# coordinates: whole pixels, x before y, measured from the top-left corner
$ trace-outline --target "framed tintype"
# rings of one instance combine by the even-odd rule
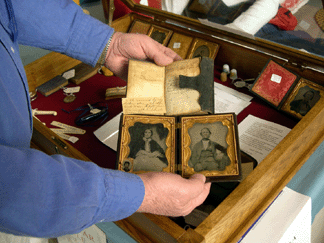
[[[141,173],[151,171],[156,171],[175,172],[175,118],[173,117],[150,116],[138,115],[121,115],[121,122],[118,146],[118,154],[117,169],[127,172],[136,173]]]
[[[271,59],[270,59],[265,66],[262,71],[253,84],[250,89],[250,91],[264,100],[277,109],[281,108],[288,96],[295,86],[300,78],[299,76],[278,63]]]
[[[303,118],[308,112],[318,101],[324,97],[324,87],[303,78],[301,78],[283,105],[281,109],[282,110],[299,119]]]
[[[238,141],[236,116],[233,112],[228,114],[207,115],[201,116],[197,115],[191,116],[176,117],[144,115],[132,115],[122,114],[121,119],[117,156],[117,169],[123,171],[137,174],[152,171],[161,171],[181,174],[181,176],[187,178],[194,174],[199,173],[204,174],[208,181],[238,181],[241,177],[241,172],[240,153]]]
[[[149,23],[138,20],[134,20],[128,32],[130,33],[134,33],[143,34],[147,35],[151,27],[151,23],[150,25]]]
[[[196,37],[193,41],[188,53],[187,57],[188,59],[198,57],[208,57],[212,59],[215,59],[219,49],[219,45],[215,43],[213,43],[197,38]]]
[[[209,181],[238,180],[241,178],[241,172],[240,153],[237,132],[237,123],[235,114],[230,113],[228,114],[222,114],[202,116],[190,116],[181,118],[181,149],[182,175],[184,177],[189,177],[196,173],[203,173]]]
[[[166,46],[172,35],[173,31],[168,29],[163,28],[155,25],[152,25],[148,33],[148,37],[149,35],[150,37],[158,42],[163,45]]]
[[[168,47],[177,53],[181,58],[185,59],[188,53],[190,47],[193,40],[193,37],[184,35],[178,33],[174,33],[172,36],[168,45]]]

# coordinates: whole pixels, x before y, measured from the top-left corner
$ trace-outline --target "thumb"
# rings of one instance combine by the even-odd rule
[[[193,174],[188,180],[188,185],[191,189],[191,193],[190,194],[191,198],[196,198],[202,195],[205,195],[206,193],[206,198],[208,194],[210,189],[211,183],[204,183],[206,182],[206,178],[204,175],[200,174]]]

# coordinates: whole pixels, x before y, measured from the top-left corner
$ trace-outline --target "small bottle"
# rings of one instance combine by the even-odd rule
[[[224,64],[223,67],[223,72],[227,74],[231,73],[230,72],[230,69],[228,64]]]
[[[223,82],[226,82],[227,80],[227,73],[223,72],[222,72],[220,76],[220,80]]]
[[[230,78],[232,81],[236,79],[237,79],[237,70],[236,69],[232,69],[230,72]]]

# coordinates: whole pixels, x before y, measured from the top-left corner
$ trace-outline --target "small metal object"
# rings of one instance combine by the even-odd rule
[[[230,79],[233,81],[238,78],[237,74],[237,70],[236,69],[232,69],[230,72]]]
[[[76,98],[77,97],[73,94],[70,94],[66,96],[63,100],[65,103],[69,103],[73,102]]]
[[[220,80],[223,82],[226,82],[227,80],[227,73],[223,72],[222,72],[220,76]]]
[[[233,80],[233,82],[234,86],[238,88],[242,88],[247,87],[249,89],[251,88],[253,84],[251,84],[247,83],[253,81],[256,79],[248,79],[244,80],[240,78]]]
[[[227,74],[231,73],[230,72],[230,69],[228,64],[224,64],[223,67],[223,72]]]

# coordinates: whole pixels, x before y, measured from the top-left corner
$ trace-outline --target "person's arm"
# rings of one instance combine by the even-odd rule
[[[74,234],[96,223],[103,221],[116,221],[127,217],[134,213],[142,203],[144,195],[144,186],[142,180],[136,175],[113,170],[104,169],[91,162],[85,162],[59,155],[49,156],[37,150],[26,148],[16,148],[0,145],[1,162],[0,179],[0,217],[1,221],[0,231],[13,234],[47,238],[56,237],[67,234]]]
[[[98,20],[84,13],[81,7],[76,4],[71,0],[54,0],[50,1],[38,0],[11,0],[18,28],[18,40],[19,44],[38,47],[45,49],[62,53],[82,61],[93,66],[96,64],[105,46],[113,32],[112,28]]]

